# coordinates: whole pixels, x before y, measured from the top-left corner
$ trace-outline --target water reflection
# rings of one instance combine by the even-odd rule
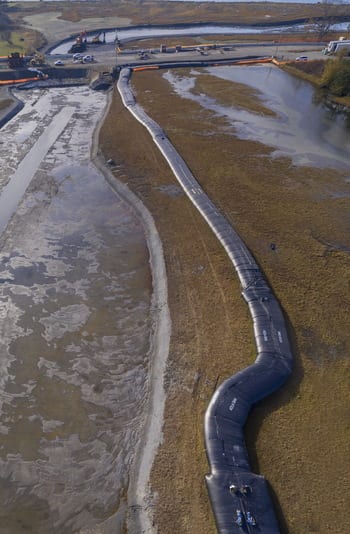
[[[214,25],[202,25],[182,27],[143,27],[127,28],[129,27],[118,28],[118,39],[123,42],[141,39],[167,37],[176,36],[215,35],[225,35],[248,34],[255,35],[264,33],[273,34],[280,34],[284,32],[293,31],[297,32],[304,29],[306,25],[294,25],[290,27],[284,26],[272,26],[261,27]],[[74,40],[70,40],[55,47],[50,54],[66,54],[74,42]],[[116,36],[116,30],[105,32],[106,43],[114,43]]]
[[[289,156],[294,164],[349,169],[350,130],[343,114],[336,113],[314,99],[314,89],[310,84],[294,77],[273,66],[260,65],[245,67],[215,67],[206,69],[210,74],[226,80],[248,85],[258,90],[262,101],[277,114],[277,118],[268,117],[237,108],[220,105],[215,99],[203,95],[196,95],[191,90],[194,80],[188,86],[188,77],[179,78],[172,71],[164,74],[178,93],[197,102],[221,116],[225,116],[230,121],[238,137],[258,141],[274,148],[274,156]]]
[[[33,92],[22,95],[28,101],[22,113],[7,125],[3,131],[15,149],[9,155],[5,146],[0,147],[3,162],[11,159],[12,165],[22,157],[23,122],[37,122],[34,133],[27,141],[29,150],[40,137],[43,128],[61,108],[74,107],[74,114],[41,163],[20,205],[1,238],[0,275],[0,509],[1,531],[16,534],[29,531],[38,534],[76,532],[109,522],[104,532],[115,532],[115,523],[109,521],[119,507],[119,500],[128,480],[128,471],[142,419],[147,388],[149,335],[150,278],[148,255],[142,227],[128,206],[117,197],[89,161],[92,131],[105,106],[105,96],[83,88],[55,89],[45,93],[45,107]]]

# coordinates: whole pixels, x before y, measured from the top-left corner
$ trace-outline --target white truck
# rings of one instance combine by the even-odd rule
[[[327,46],[322,52],[326,55],[335,55],[343,51],[348,55],[350,55],[350,40],[342,39],[335,41],[330,41]]]

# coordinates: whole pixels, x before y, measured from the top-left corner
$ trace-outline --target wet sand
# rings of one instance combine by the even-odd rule
[[[1,443],[0,454],[1,500],[0,514],[2,528],[15,534],[27,531],[39,533],[56,532],[113,532],[124,523],[126,509],[124,495],[145,415],[148,393],[151,315],[151,277],[143,226],[128,202],[117,196],[90,161],[91,140],[96,120],[101,119],[106,99],[104,94],[93,93],[87,88],[73,88],[68,93],[63,89],[25,93],[26,106],[19,115],[3,129],[8,144],[0,147],[2,160],[7,162],[1,184],[2,189],[11,181],[20,160],[36,148],[35,141],[45,134],[68,105],[71,116],[56,140],[48,138],[47,154],[43,153],[26,192],[0,238],[1,252],[0,296],[1,324]]]
[[[129,473],[129,481],[127,491],[127,510],[124,528],[131,534],[138,534],[142,532],[151,532],[153,520],[152,499],[150,491],[150,474],[162,437],[162,430],[166,397],[165,395],[164,382],[170,343],[171,323],[168,304],[167,277],[162,244],[152,216],[146,207],[132,191],[125,185],[120,177],[116,180],[114,174],[107,167],[98,147],[100,132],[106,118],[109,114],[112,101],[112,92],[108,96],[109,103],[104,116],[94,134],[92,153],[92,160],[114,191],[133,208],[142,222],[148,247],[152,277],[152,299],[150,349],[150,360],[148,381],[149,385],[144,418],[142,422],[139,440]]]

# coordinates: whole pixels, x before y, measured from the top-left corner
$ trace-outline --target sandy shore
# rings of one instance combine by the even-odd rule
[[[153,533],[153,503],[149,485],[151,469],[159,446],[161,442],[165,399],[164,380],[170,343],[171,323],[168,304],[167,277],[162,244],[151,213],[135,194],[121,181],[115,179],[115,176],[106,165],[105,161],[98,152],[98,142],[101,128],[109,111],[113,95],[110,91],[108,104],[105,114],[94,133],[92,149],[92,160],[115,192],[133,208],[137,216],[141,220],[144,227],[150,258],[153,291],[152,298],[152,326],[150,346],[149,395],[147,403],[148,407],[146,411],[141,438],[129,478],[129,485],[127,495],[127,515],[126,520],[127,530],[130,534]]]

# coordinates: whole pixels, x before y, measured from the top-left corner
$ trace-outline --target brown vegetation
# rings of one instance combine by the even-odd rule
[[[230,4],[181,2],[180,8],[177,2],[166,2],[129,0],[125,2],[121,0],[105,1],[96,3],[92,2],[76,2],[72,8],[71,2],[60,2],[59,7],[62,11],[61,19],[72,21],[76,21],[86,18],[100,16],[108,17],[115,16],[130,18],[133,24],[162,24],[192,22],[219,22],[239,24],[243,23],[250,24],[259,22],[272,24],[281,21],[286,22],[298,19],[311,19],[323,14],[322,6],[317,4],[306,4],[244,3]],[[22,4],[20,10],[12,10],[12,14],[17,17],[45,11],[57,11],[57,5],[50,5],[50,2]],[[350,15],[350,5],[343,5],[342,13]]]
[[[324,60],[302,61],[294,61],[280,66],[285,70],[298,77],[306,80],[318,87],[324,89],[322,96],[326,96],[331,101],[346,108],[350,108],[350,61],[346,58],[340,56]]]
[[[282,304],[288,317],[296,360],[295,370],[287,385],[256,408],[247,422],[247,439],[253,467],[267,477],[279,502],[282,531],[297,534],[308,532],[346,532],[350,519],[346,504],[350,497],[350,484],[347,476],[349,431],[346,422],[348,408],[350,335],[347,326],[350,307],[348,275],[350,265],[348,236],[350,187],[341,174],[334,171],[292,166],[287,158],[271,159],[269,149],[257,143],[239,140],[227,131],[225,121],[172,93],[159,72],[135,74],[133,80],[138,99],[164,128],[208,194],[233,223],[257,258]],[[117,94],[101,134],[101,146],[106,158],[112,158],[120,164],[118,177],[126,181],[152,212],[163,242],[169,281],[170,308],[173,325],[167,381],[168,396],[163,441],[153,470],[152,489],[159,494],[155,517],[161,533],[212,534],[215,530],[203,478],[207,470],[203,439],[203,414],[217,383],[254,360],[254,351],[251,323],[232,268],[210,231],[180,190],[148,134],[124,109]],[[209,80],[202,78],[202,91]],[[276,251],[270,249],[271,240],[276,244]]]

